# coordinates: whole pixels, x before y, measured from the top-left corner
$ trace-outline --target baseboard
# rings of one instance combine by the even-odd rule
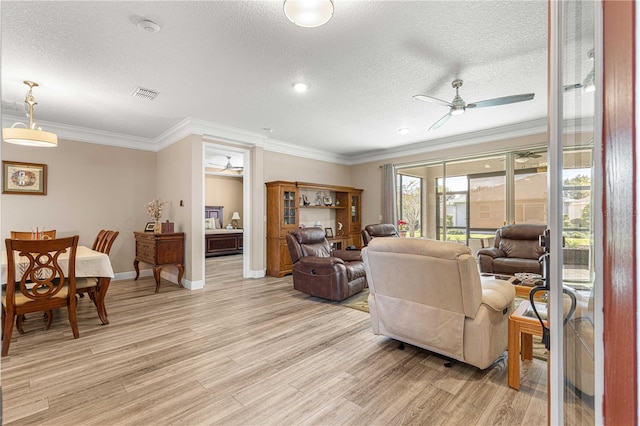
[[[266,275],[266,269],[263,269],[259,270],[250,270],[249,273],[249,277],[247,278],[264,278]]]

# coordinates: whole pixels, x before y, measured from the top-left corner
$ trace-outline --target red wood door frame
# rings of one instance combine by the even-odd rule
[[[603,122],[603,187],[604,263],[603,267],[604,283],[603,301],[604,307],[604,390],[603,412],[605,423],[611,425],[637,424],[637,350],[636,285],[638,274],[636,269],[637,245],[636,225],[638,221],[636,207],[637,171],[635,167],[636,152],[635,147],[635,47],[634,43],[635,27],[635,1],[603,0],[604,53]]]

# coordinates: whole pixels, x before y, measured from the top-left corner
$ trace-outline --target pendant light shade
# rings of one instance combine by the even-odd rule
[[[28,106],[29,112],[29,126],[19,122],[14,124],[11,128],[5,128],[1,131],[4,142],[28,146],[41,147],[56,147],[58,143],[57,135],[53,133],[44,131],[40,128],[34,120],[34,107],[37,103],[34,98],[32,92],[33,87],[38,87],[37,83],[29,81],[24,81],[25,84],[29,86],[29,90],[26,96],[25,102]],[[24,126],[22,127],[15,127],[17,126]]]
[[[334,7],[332,0],[284,0],[284,13],[291,22],[299,26],[309,28],[321,26],[329,21],[333,15]]]

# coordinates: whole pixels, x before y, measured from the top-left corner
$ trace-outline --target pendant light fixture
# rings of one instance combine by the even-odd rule
[[[21,145],[39,147],[56,147],[58,143],[57,135],[53,133],[44,131],[40,128],[34,120],[34,107],[37,103],[34,98],[32,92],[33,88],[40,86],[36,83],[31,81],[24,81],[24,84],[30,86],[26,96],[25,102],[28,106],[29,122],[28,128],[24,123],[19,122],[15,123],[11,128],[4,128],[2,131],[3,140],[6,142]],[[25,128],[15,127],[19,125]]]
[[[323,25],[329,21],[333,15],[334,7],[332,0],[284,0],[284,13],[291,22],[299,26],[309,28],[317,27]]]

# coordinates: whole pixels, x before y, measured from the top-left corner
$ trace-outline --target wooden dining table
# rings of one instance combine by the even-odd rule
[[[91,249],[85,246],[78,246],[76,254],[76,278],[83,277],[96,277],[98,280],[96,291],[96,304],[99,318],[104,325],[109,324],[108,316],[106,310],[104,302],[111,278],[114,277],[112,266],[108,255]],[[28,263],[28,259],[15,253],[14,260],[16,268],[16,279],[21,279],[23,274],[27,267]],[[5,284],[7,280],[7,253],[4,249],[1,254],[1,266],[0,283]],[[69,252],[61,254],[58,260],[65,275],[68,271]]]

